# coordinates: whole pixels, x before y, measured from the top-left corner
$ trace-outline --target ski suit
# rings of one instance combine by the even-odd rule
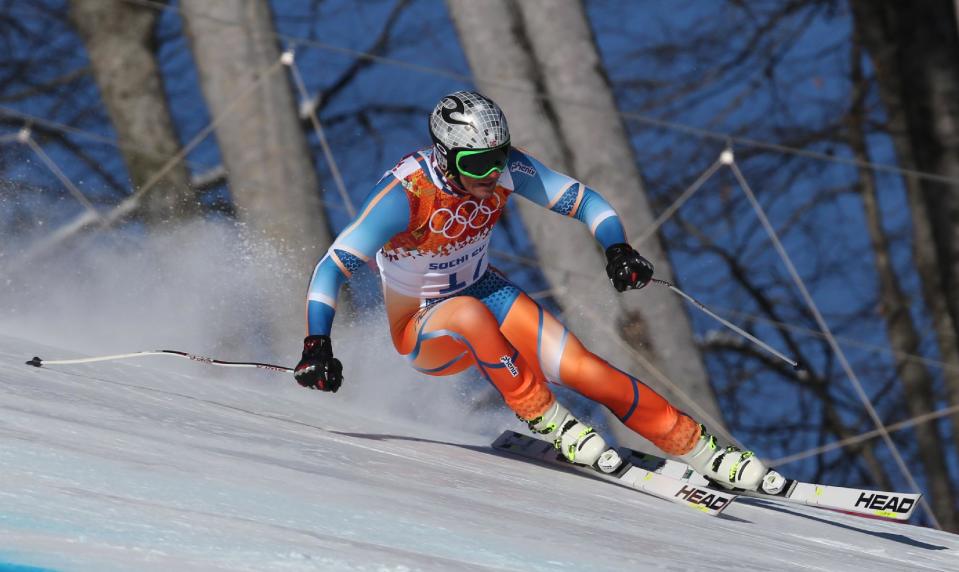
[[[395,347],[421,373],[438,376],[454,374],[474,365],[497,388],[510,408],[523,419],[533,419],[545,412],[555,400],[546,381],[562,384],[607,407],[627,426],[670,454],[682,454],[691,449],[699,437],[699,425],[637,379],[617,369],[587,350],[557,319],[489,264],[490,234],[513,193],[558,213],[582,221],[604,248],[627,240],[616,212],[597,192],[569,177],[553,171],[523,151],[513,148],[492,197],[480,200],[454,190],[436,166],[430,148],[407,156],[381,178],[350,225],[339,235],[314,270],[309,289],[307,307],[308,335],[330,334],[337,294],[343,281],[375,255],[380,270],[387,314]]]

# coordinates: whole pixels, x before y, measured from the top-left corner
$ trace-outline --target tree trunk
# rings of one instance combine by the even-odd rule
[[[143,186],[180,150],[180,143],[174,129],[154,50],[154,28],[157,17],[156,9],[119,0],[70,0],[70,16],[86,47],[94,77],[101,93],[101,97],[116,132],[120,147],[134,190]],[[200,214],[199,202],[189,184],[189,174],[182,162],[172,169],[143,197],[138,214],[150,226],[192,218]]]
[[[885,320],[887,336],[896,356],[897,372],[903,387],[905,404],[910,417],[918,417],[935,410],[934,378],[926,366],[921,362],[907,358],[919,352],[921,339],[910,313],[909,302],[902,289],[892,263],[888,240],[882,225],[875,176],[871,169],[860,168],[860,193],[864,204],[867,226],[874,255],[879,282],[881,312]],[[919,451],[930,493],[937,500],[932,505],[940,524],[947,530],[955,530],[957,525],[949,474],[943,453],[944,447],[936,422],[929,422],[916,425],[915,432]],[[864,81],[862,75],[860,49],[853,47],[853,84],[859,90],[849,115],[849,142],[857,161],[869,162],[864,123]]]
[[[269,6],[265,0],[182,0],[185,28],[191,43],[202,89],[214,120],[224,119],[217,126],[216,133],[238,217],[254,232],[257,248],[269,248],[269,256],[279,256],[276,271],[264,293],[274,295],[270,310],[283,334],[277,342],[283,344],[302,335],[303,295],[313,265],[331,243],[330,231],[320,197],[319,186],[305,136],[299,120],[292,88],[284,67],[277,66],[280,56]],[[254,83],[257,89],[247,92]]]
[[[601,191],[619,213],[628,237],[637,236],[656,219],[649,205],[635,154],[606,76],[581,0],[567,0],[557,5],[553,0],[525,0],[518,3],[534,53],[541,66],[546,90],[571,157],[573,172],[586,184]],[[703,365],[682,300],[663,288],[649,288],[640,293],[628,293],[620,297],[621,311],[619,327],[625,339],[678,385],[681,390],[721,421],[713,392]],[[654,264],[658,278],[673,281],[672,268],[657,234],[639,248]]]
[[[903,5],[885,0],[881,2],[854,0],[852,4],[856,25],[875,68],[881,97],[888,116],[889,131],[901,166],[959,178],[959,66],[955,59],[959,44],[953,4],[950,0],[937,0],[914,5]],[[905,179],[913,226],[914,260],[923,284],[923,295],[934,325],[940,356],[946,367],[943,372],[949,405],[959,405],[959,285],[956,281],[959,271],[959,203],[956,186],[907,175]],[[959,451],[959,413],[951,417],[956,447]]]
[[[619,212],[629,237],[653,220],[644,195],[631,146],[618,115],[581,5],[577,2],[550,2],[548,9],[538,13],[528,2],[448,0],[449,9],[479,89],[503,106],[509,120],[514,143],[526,149],[556,170],[571,174],[601,192]],[[587,229],[575,223],[564,225],[538,207],[517,201],[541,268],[554,290],[554,297],[563,308],[566,324],[594,351],[622,369],[638,376],[695,417],[703,420],[705,414],[723,423],[692,335],[687,316],[677,298],[655,288],[619,294],[611,288],[605,274],[603,255]],[[658,381],[637,359],[630,347],[635,348],[689,397],[685,399]],[[657,276],[671,280],[670,267],[658,243],[642,250],[656,265]],[[612,423],[618,439],[627,444],[633,437]],[[564,103],[569,100],[602,108],[598,111]],[[550,77],[563,69],[562,77]]]

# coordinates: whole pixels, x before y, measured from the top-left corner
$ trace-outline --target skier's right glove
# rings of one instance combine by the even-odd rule
[[[617,291],[622,292],[629,289],[640,289],[647,285],[653,277],[654,271],[652,263],[642,256],[628,244],[620,243],[610,246],[605,252],[608,262],[606,268],[607,275]]]
[[[305,338],[302,358],[294,371],[294,376],[297,382],[303,387],[325,391],[335,392],[340,388],[342,381],[342,363],[333,356],[330,336],[324,335],[313,335]]]

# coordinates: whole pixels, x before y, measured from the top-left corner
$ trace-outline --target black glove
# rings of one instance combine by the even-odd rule
[[[618,243],[607,248],[605,253],[608,261],[606,271],[614,287],[620,292],[630,289],[640,289],[647,285],[652,278],[654,271],[652,263],[643,257],[627,243]]]
[[[302,358],[294,371],[294,376],[297,382],[303,387],[325,391],[335,392],[340,388],[342,381],[342,363],[333,356],[330,336],[323,335],[305,337]]]

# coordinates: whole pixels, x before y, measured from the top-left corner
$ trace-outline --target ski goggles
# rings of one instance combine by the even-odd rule
[[[456,153],[455,163],[457,171],[461,174],[474,179],[483,179],[495,171],[502,173],[506,166],[510,147],[509,142],[505,144],[491,149],[473,150],[461,150]]]

